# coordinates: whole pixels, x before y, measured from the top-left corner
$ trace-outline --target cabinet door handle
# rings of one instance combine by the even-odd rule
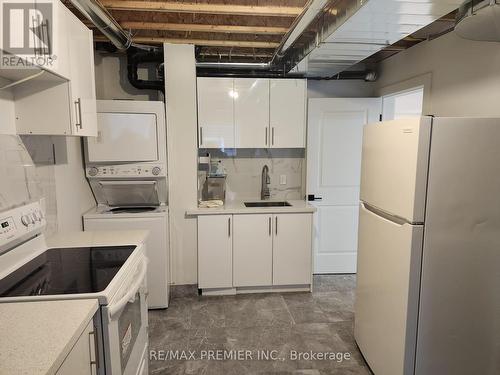
[[[81,108],[81,100],[79,97],[75,102],[75,113],[77,118],[77,122],[75,124],[76,127],[80,128],[80,130],[83,129],[82,119]]]
[[[267,147],[268,143],[268,129],[266,126],[265,131],[265,144]]]
[[[278,218],[276,215],[275,220],[275,233],[277,236],[278,232]]]
[[[270,216],[269,218],[269,236],[273,235],[272,234],[272,220]]]
[[[203,129],[200,125],[200,146],[204,145],[203,144],[203,130],[201,129]]]
[[[97,337],[95,331],[91,331],[90,333],[89,331],[89,348],[91,352],[92,350],[92,345],[90,340],[93,340],[94,358],[96,359],[92,360],[92,351],[91,354],[91,360],[90,365],[92,366],[90,367],[95,366],[96,371],[95,372],[96,374],[99,367],[99,352],[98,348]],[[90,335],[91,336],[93,337],[91,339]],[[94,374],[94,372],[91,373]]]
[[[231,218],[228,218],[228,237],[232,236],[231,235]]]
[[[274,144],[274,127],[272,127],[271,143],[273,146]]]

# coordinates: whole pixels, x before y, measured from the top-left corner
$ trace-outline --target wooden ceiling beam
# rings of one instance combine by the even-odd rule
[[[280,44],[277,42],[252,41],[234,40],[221,40],[199,39],[185,39],[179,38],[157,37],[137,36],[132,38],[133,42],[140,43],[160,44],[164,43],[183,44],[192,44],[200,46],[209,46],[230,47],[253,48],[276,48]],[[104,36],[98,35],[94,37],[94,41],[110,41]]]
[[[207,32],[228,33],[251,34],[257,34],[280,35],[285,34],[289,29],[284,27],[260,26],[249,26],[227,25],[196,24],[178,23],[143,22],[129,21],[124,21],[119,23],[124,29],[145,30],[179,31],[194,32]]]
[[[202,13],[215,14],[238,15],[263,16],[296,17],[301,14],[303,8],[299,7],[267,6],[238,5],[232,4],[185,3],[183,2],[155,1],[115,0],[114,0],[101,0],[102,5],[109,9],[116,10],[147,11],[182,13]]]

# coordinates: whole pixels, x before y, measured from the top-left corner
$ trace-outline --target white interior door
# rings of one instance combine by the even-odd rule
[[[323,98],[309,100],[308,115],[307,174],[307,192],[322,199],[311,202],[317,209],[314,219],[313,247],[314,255],[314,273],[356,273],[356,267],[359,193],[360,189],[361,159],[363,126],[368,123],[379,121],[381,110],[381,98]]]

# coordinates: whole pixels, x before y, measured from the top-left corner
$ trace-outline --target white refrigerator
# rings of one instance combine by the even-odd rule
[[[370,124],[364,128],[360,206],[356,302],[355,307],[355,338],[362,353],[375,375],[465,375],[474,374],[491,375],[500,373],[500,119],[484,118],[444,118],[422,117]]]

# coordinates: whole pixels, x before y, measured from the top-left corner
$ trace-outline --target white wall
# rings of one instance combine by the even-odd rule
[[[59,232],[74,231],[79,231],[83,230],[82,219],[83,214],[96,204],[89,185],[85,177],[82,154],[81,137],[54,137],[55,152],[56,158],[54,167],[57,211],[57,227]]]
[[[371,97],[375,95],[375,83],[371,82],[366,82],[362,80],[307,80],[308,94],[308,98],[338,98]]]
[[[376,95],[382,95],[422,85],[424,86],[424,95],[423,114],[430,114],[444,116],[500,116],[500,43],[469,41],[460,38],[453,32],[428,42],[423,42],[382,62],[379,71],[380,78],[376,83]]]
[[[8,90],[0,90],[0,134],[16,134],[15,115],[15,110],[12,91],[7,89]],[[7,80],[0,78],[0,85],[3,85],[9,83]]]
[[[172,279],[175,284],[197,284],[197,225],[196,218],[189,218],[185,216],[186,210],[197,206],[197,116],[196,93],[196,75],[194,45],[184,45],[164,44],[165,70],[168,162],[170,229],[171,263]]]

